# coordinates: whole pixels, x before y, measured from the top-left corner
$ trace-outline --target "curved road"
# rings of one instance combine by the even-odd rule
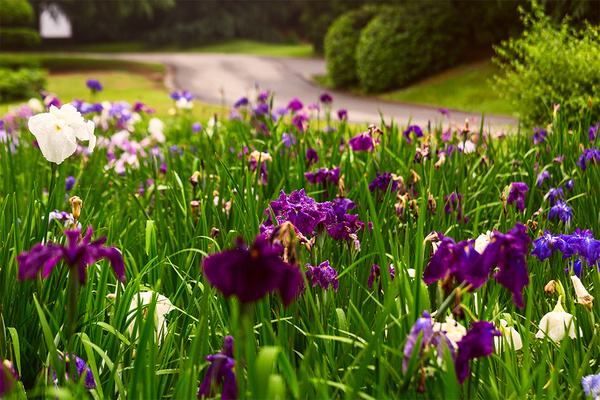
[[[254,96],[257,88],[273,90],[275,107],[286,106],[290,98],[297,97],[305,104],[317,101],[323,89],[311,82],[311,76],[325,74],[326,70],[324,59],[292,58],[277,58],[249,55],[227,54],[157,53],[97,54],[98,57],[108,57],[139,61],[158,62],[169,66],[173,74],[171,83],[176,89],[188,89],[199,99],[208,103],[230,105],[242,96]],[[346,108],[348,112],[350,121],[379,123],[381,114],[385,116],[387,122],[391,118],[404,125],[409,121],[423,125],[429,123],[443,123],[444,119],[435,107],[431,107],[391,102],[369,97],[364,97],[334,90],[330,92],[334,97],[333,109]],[[503,130],[517,123],[516,119],[505,116],[485,116],[486,125],[496,130]],[[467,117],[475,126],[479,126],[481,115],[453,110],[449,110],[453,121],[462,124]]]

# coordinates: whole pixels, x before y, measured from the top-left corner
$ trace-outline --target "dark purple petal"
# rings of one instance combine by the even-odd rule
[[[494,352],[494,336],[500,336],[501,334],[492,323],[485,321],[472,322],[470,329],[466,332],[468,333],[458,342],[458,350],[455,357],[455,368],[458,380],[461,384],[467,379],[470,373],[469,361],[473,359],[488,356]]]

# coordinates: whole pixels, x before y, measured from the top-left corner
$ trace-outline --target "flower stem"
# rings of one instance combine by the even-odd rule
[[[47,201],[45,214],[43,217],[45,221],[43,225],[44,227],[42,239],[43,242],[46,242],[47,238],[47,235],[49,227],[49,215],[52,210],[54,195],[55,188],[56,184],[56,172],[58,168],[58,164],[51,163],[51,175]]]
[[[467,286],[466,282],[463,282],[453,290],[446,298],[442,303],[438,309],[433,313],[431,314],[438,320],[440,316],[443,315],[446,310],[455,299],[457,294],[458,294]]]
[[[67,317],[67,349],[65,357],[65,360],[69,359],[68,366],[69,369],[68,374],[73,379],[77,379],[76,364],[74,361],[69,358],[74,358],[74,341],[78,310],[78,305],[77,301],[80,283],[79,282],[79,271],[77,267],[71,267],[69,271],[67,295],[68,296]]]

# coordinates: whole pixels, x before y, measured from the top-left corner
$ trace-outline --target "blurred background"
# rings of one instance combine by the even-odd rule
[[[469,112],[524,116],[521,101],[504,92],[516,81],[501,86],[506,73],[518,69],[512,62],[520,59],[527,67],[527,54],[519,54],[527,45],[507,42],[508,38],[519,39],[523,30],[555,25],[549,37],[557,38],[557,48],[564,47],[566,38],[559,34],[563,25],[574,31],[596,27],[600,21],[600,0],[546,0],[537,2],[496,0],[476,1],[448,0],[398,1],[287,0],[269,1],[158,0],[0,0],[0,101],[5,109],[14,102],[30,97],[42,88],[69,98],[83,97],[85,86],[72,83],[81,82],[91,74],[105,82],[105,96],[152,102],[159,112],[169,109],[157,92],[164,91],[164,75],[170,64],[159,57],[135,60],[114,54],[183,52],[188,53],[243,54],[267,57],[316,59],[323,62],[292,67],[308,70],[304,77],[315,87],[406,104],[446,107]],[[104,59],[119,59],[113,62],[90,60],[81,55],[89,52],[106,54]],[[201,100],[204,86],[190,87]],[[587,73],[596,85],[598,80],[597,69]],[[589,57],[597,47],[592,46],[585,51]]]

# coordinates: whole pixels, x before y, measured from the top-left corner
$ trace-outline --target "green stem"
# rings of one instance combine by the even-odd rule
[[[442,303],[438,309],[434,314],[433,316],[438,320],[443,315],[446,310],[455,299],[456,295],[457,294],[468,285],[464,282],[463,282],[451,292]]]
[[[77,379],[76,362],[70,358],[74,358],[74,342],[78,310],[78,295],[80,283],[79,280],[79,271],[76,266],[69,269],[68,286],[67,297],[68,295],[67,322],[67,349],[64,360],[69,359],[69,375],[73,380]]]
[[[46,209],[44,217],[44,227],[42,241],[46,243],[49,226],[49,215],[52,210],[54,195],[55,188],[56,184],[56,172],[58,168],[58,164],[51,163],[51,176],[47,202],[46,205]]]

